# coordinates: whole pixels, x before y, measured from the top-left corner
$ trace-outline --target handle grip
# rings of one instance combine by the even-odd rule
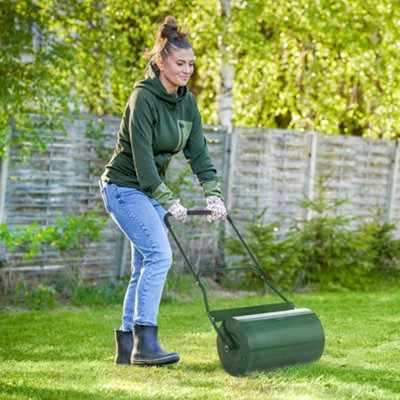
[[[187,215],[199,215],[197,216],[206,215],[210,215],[211,213],[211,211],[207,210],[187,210]],[[173,216],[172,215],[171,213],[167,212],[164,217],[164,222],[168,229],[170,228],[169,217]]]

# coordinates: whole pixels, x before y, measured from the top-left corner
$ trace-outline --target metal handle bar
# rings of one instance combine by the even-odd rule
[[[232,227],[256,266],[257,271],[261,277],[270,288],[274,292],[283,300],[288,304],[292,304],[289,300],[284,297],[272,284],[268,279],[255,257],[241,235],[233,222],[232,218],[228,214],[227,219]],[[206,290],[203,290],[203,286],[199,278],[200,274],[195,271],[192,265],[183,250],[168,220],[172,215],[171,213],[167,212],[164,217],[164,221],[166,225],[173,237],[181,253],[195,278],[197,282],[202,289],[204,295]],[[210,215],[212,211],[206,210],[188,210],[186,215],[195,215],[199,216],[204,215]],[[221,272],[225,269],[221,268],[223,269],[215,270],[215,272]]]
[[[210,215],[211,213],[211,211],[207,210],[187,210],[187,215],[199,215],[197,216],[206,215]],[[170,223],[168,219],[170,217],[172,217],[172,214],[168,212],[167,212],[164,217],[164,222],[168,229],[170,229]]]
[[[216,323],[218,321],[229,315],[242,315],[239,313],[244,311],[262,312],[269,311],[263,306],[248,307],[243,309],[219,310],[210,311],[208,302],[207,293],[203,284],[200,278],[202,271],[196,272],[196,271],[187,257],[183,249],[168,220],[168,218],[172,216],[168,211],[164,217],[164,222],[172,236],[190,270],[202,292],[207,314],[217,334],[225,345],[228,350],[237,349],[238,345],[233,338],[230,338],[231,343],[227,343],[226,340],[221,333]],[[295,308],[293,304],[288,300],[270,283],[262,269],[237,229],[229,215],[228,214],[227,219],[255,264],[257,268],[227,268],[215,269],[214,272],[230,271],[235,270],[249,270],[259,274],[265,282],[277,295],[283,299],[286,305],[284,309],[291,308]],[[198,215],[198,216],[211,214],[210,210],[188,210],[186,215]],[[214,271],[211,269],[207,269],[209,270],[203,271],[208,273]]]

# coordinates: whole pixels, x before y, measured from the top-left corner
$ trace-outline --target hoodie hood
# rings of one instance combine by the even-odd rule
[[[176,95],[176,91],[168,93],[159,78],[159,70],[157,66],[154,62],[151,62],[148,67],[146,73],[146,79],[139,81],[135,84],[134,88],[143,88],[149,91],[156,96],[162,100],[175,106],[175,105],[183,100],[186,95],[188,91],[187,86],[182,86],[178,87],[178,98]]]

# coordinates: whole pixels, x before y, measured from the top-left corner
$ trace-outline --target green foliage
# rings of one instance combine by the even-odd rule
[[[301,274],[301,285],[316,284],[324,286],[357,287],[362,287],[371,283],[372,273],[374,267],[368,241],[358,230],[351,229],[350,224],[351,219],[340,215],[333,217],[318,215],[307,221],[296,221],[287,237],[297,255],[297,262],[300,266],[297,272]]]
[[[55,308],[57,304],[56,297],[56,291],[53,286],[49,286],[41,284],[36,288],[28,285],[20,281],[17,285],[16,290],[14,294],[14,302],[17,304],[22,304],[26,305],[29,309],[38,310],[47,309],[51,309]]]
[[[44,246],[48,245],[52,240],[52,233],[51,229],[39,227],[37,223],[34,223],[26,227],[20,227],[16,229],[13,233],[14,239],[14,244],[15,248],[23,252],[23,259],[29,260],[34,258],[42,252]]]
[[[25,260],[29,260],[35,258],[42,250],[44,246],[49,245],[53,246],[62,252],[71,251],[77,255],[81,256],[88,245],[99,237],[100,232],[107,220],[106,218],[100,219],[97,213],[92,210],[79,216],[72,215],[64,219],[58,218],[55,225],[40,228],[36,222],[24,227],[20,227],[10,231],[5,223],[0,224],[0,243],[8,248],[10,252],[21,251]]]
[[[23,145],[21,151],[21,156],[29,154],[31,145],[40,151],[45,149],[52,139],[51,130],[62,129],[63,125],[63,118],[59,114],[70,110],[71,105],[76,101],[71,96],[71,86],[69,82],[69,72],[73,65],[73,46],[57,38],[58,34],[54,21],[60,18],[60,11],[52,1],[41,1],[25,0],[19,1],[5,0],[0,3],[0,151],[0,157],[5,156],[7,146]],[[36,117],[32,119],[31,115],[35,113]]]
[[[82,256],[89,243],[94,242],[99,236],[100,232],[107,220],[106,218],[100,219],[97,213],[93,211],[89,211],[88,213],[77,216],[73,215],[65,219],[58,218],[56,224],[48,228],[51,235],[51,244],[55,247],[60,250],[62,254],[68,251],[72,252],[78,256]]]
[[[392,102],[399,96],[398,85],[400,63],[393,62],[394,54],[398,53],[399,43],[396,39],[399,31],[400,5],[395,1],[378,2],[369,0],[361,2],[354,1],[334,2],[328,0],[316,1],[300,0],[281,3],[277,2],[256,0],[251,2],[236,1],[232,11],[232,32],[227,38],[231,43],[235,61],[235,124],[273,126],[281,128],[312,129],[322,132],[360,135],[391,138],[400,135],[395,121],[400,109]]]
[[[76,306],[105,306],[113,304],[120,304],[122,303],[127,283],[124,280],[115,282],[83,283],[76,286],[72,293],[71,300],[72,304]]]
[[[6,247],[12,251],[14,250],[15,246],[13,239],[13,236],[8,228],[6,223],[1,223],[0,226],[0,249],[2,249]],[[3,258],[5,254],[4,251],[1,252]],[[0,261],[4,262],[5,261],[1,258],[0,257]]]
[[[75,288],[82,284],[85,272],[84,253],[90,244],[98,239],[100,232],[108,218],[99,219],[98,213],[90,211],[77,217],[73,215],[65,219],[58,218],[56,224],[48,228],[51,233],[51,245],[59,250],[64,262],[65,271],[67,275],[69,283]]]
[[[298,271],[299,263],[290,241],[286,240],[278,241],[276,236],[281,227],[281,222],[276,221],[265,223],[265,215],[268,208],[264,208],[260,213],[257,208],[251,212],[252,215],[245,227],[245,242],[260,265],[269,280],[276,283],[281,287],[287,288],[292,286],[298,280]],[[254,267],[254,263],[249,256],[247,251],[237,236],[229,236],[223,246],[227,251],[229,255],[240,256],[239,260],[235,264],[241,267]],[[265,284],[255,272],[247,272],[244,287],[247,289],[266,289]]]
[[[92,143],[91,147],[95,150],[98,160],[103,161],[99,165],[93,166],[90,163],[88,167],[88,172],[96,176],[100,176],[104,169],[104,164],[102,164],[107,162],[110,155],[110,147],[106,144],[107,140],[107,136],[103,134],[104,130],[104,122],[99,118],[96,122],[89,118],[87,121],[86,134],[88,138],[92,139]]]
[[[143,78],[146,61],[142,56],[152,46],[157,23],[170,13],[176,15],[179,22],[191,31],[191,39],[196,55],[196,68],[190,83],[191,90],[196,94],[205,123],[217,123],[215,107],[220,78],[219,73],[221,64],[232,61],[235,67],[234,90],[234,125],[304,129],[312,129],[323,132],[391,138],[398,137],[400,62],[396,56],[399,48],[400,3],[394,0],[335,3],[329,0],[314,1],[302,0],[285,2],[232,0],[228,24],[222,19],[222,1],[182,0],[173,4],[168,0],[130,1],[128,8],[123,0],[106,0],[98,3],[91,0],[57,2],[50,0],[3,0],[0,5],[0,157],[5,153],[8,145],[22,145],[21,156],[29,153],[31,146],[43,151],[52,140],[52,130],[62,129],[65,116],[71,111],[83,111],[100,115],[120,115],[135,82]]]
[[[382,216],[379,211],[372,222],[366,222],[354,217],[348,217],[338,213],[338,208],[344,201],[328,200],[326,194],[327,188],[319,177],[317,194],[314,199],[306,199],[300,202],[301,206],[313,215],[310,219],[291,219],[288,231],[282,239],[273,233],[279,226],[277,222],[265,223],[265,209],[260,213],[255,212],[246,227],[245,240],[266,274],[271,281],[282,287],[301,287],[312,286],[356,288],[370,287],[378,282],[394,280],[400,276],[400,239],[395,238],[394,233],[396,228],[394,224],[382,222]],[[240,247],[237,238],[228,236],[226,246],[229,255],[240,256],[239,265],[245,265],[249,262],[244,249]],[[252,288],[256,288],[255,282],[248,277],[247,285]]]
[[[394,223],[382,222],[382,213],[379,209],[378,212],[374,217],[371,222],[364,224],[360,229],[360,234],[365,237],[368,242],[369,251],[371,256],[375,274],[378,278],[382,276],[389,277],[393,277],[393,279],[398,279],[400,275],[400,240],[394,236],[394,231],[396,230],[396,226]]]
[[[0,246],[8,251],[2,252],[3,256],[0,260],[2,267],[15,262],[19,259],[30,260],[40,256],[41,252],[49,246],[58,250],[62,258],[69,283],[74,288],[81,283],[85,272],[84,254],[90,244],[99,239],[100,233],[108,218],[100,219],[96,212],[91,211],[79,216],[72,215],[64,219],[58,218],[55,225],[41,227],[36,223],[30,224],[29,226],[17,228],[12,231],[4,223],[0,225]],[[43,289],[38,289],[41,294]],[[7,291],[4,286],[3,291]]]
[[[176,265],[174,265],[169,272],[167,277],[163,291],[162,298],[162,303],[176,302],[185,301],[191,302],[201,297],[201,293],[195,285],[195,281],[193,277],[190,273],[184,271]]]

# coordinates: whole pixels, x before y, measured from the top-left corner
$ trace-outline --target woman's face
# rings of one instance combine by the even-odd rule
[[[157,64],[160,70],[159,78],[168,92],[171,93],[179,88],[179,86],[185,86],[193,72],[194,64],[194,56],[193,49],[190,48],[186,49],[178,49],[171,53],[165,60],[159,59],[158,60]]]

